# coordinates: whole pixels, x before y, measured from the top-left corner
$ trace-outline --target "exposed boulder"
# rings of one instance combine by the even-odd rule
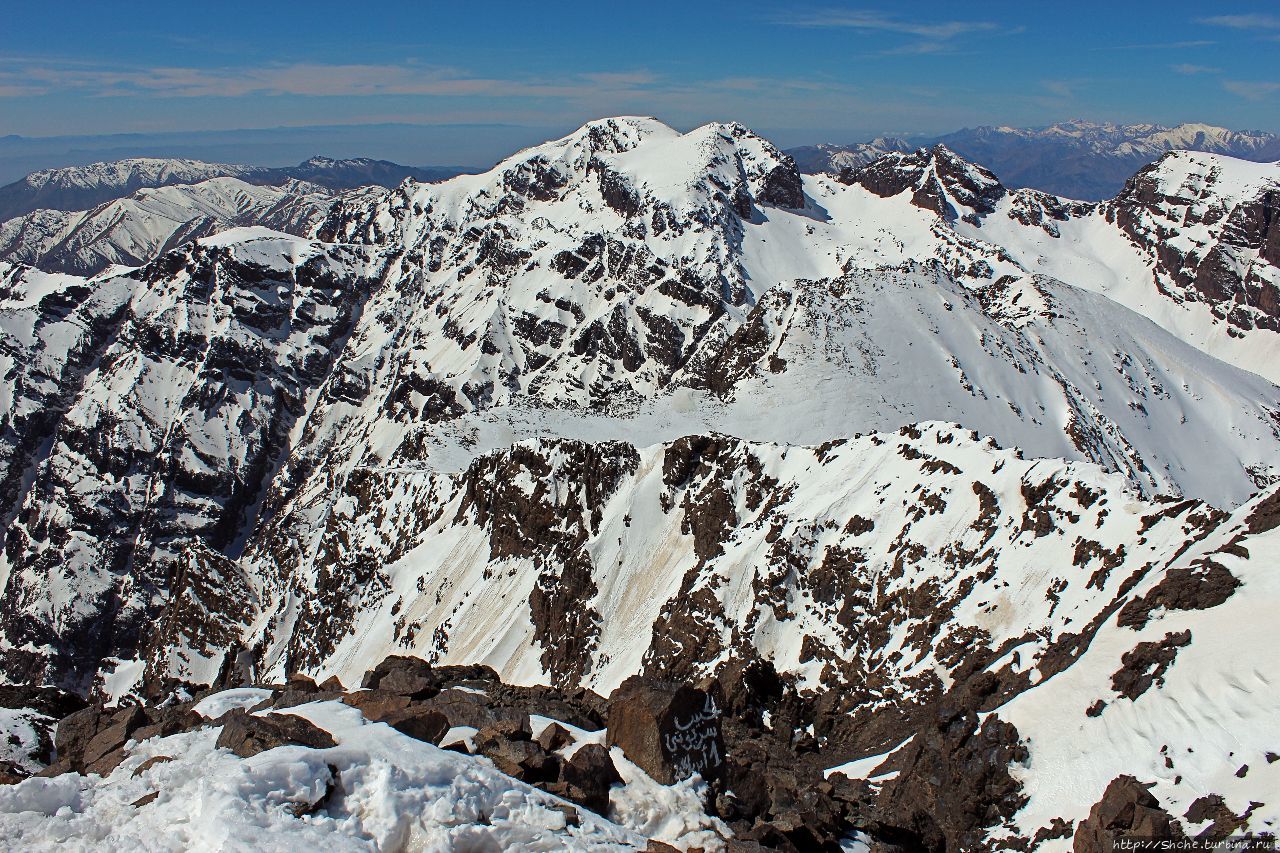
[[[606,743],[610,746],[619,746],[629,759],[660,783],[670,784],[697,773],[707,780],[718,779],[723,773],[724,746],[721,730],[721,713],[712,694],[689,685],[674,685],[640,677],[628,679],[610,695]]]
[[[366,689],[345,694],[340,698],[343,703],[360,710],[367,719],[374,720],[381,720],[393,713],[401,711],[409,707],[412,701],[409,697],[378,689]]]
[[[562,764],[560,779],[562,787],[557,793],[602,815],[608,813],[610,788],[623,781],[618,773],[607,748],[598,744],[586,744],[576,750],[570,758]]]
[[[57,762],[41,775],[58,775],[65,772],[108,772],[123,759],[122,749],[135,731],[149,722],[142,708],[135,706],[113,710],[94,705],[71,714],[58,724],[55,734]]]
[[[207,720],[201,715],[193,710],[189,704],[144,709],[148,722],[132,732],[131,739],[139,741],[154,737],[165,737],[197,729],[207,724]]]
[[[1112,780],[1099,802],[1092,807],[1086,820],[1080,823],[1074,835],[1074,853],[1110,853],[1116,840],[1127,837],[1139,837],[1144,839],[1165,840],[1182,837],[1181,825],[1161,807],[1159,802],[1148,790],[1152,783],[1142,784],[1134,776],[1122,775]]]
[[[559,775],[561,764],[559,757],[550,753],[532,738],[527,714],[523,719],[501,721],[478,732],[474,739],[476,751],[492,760],[501,772],[528,783],[546,783],[555,781]]]
[[[391,712],[375,720],[385,723],[400,732],[416,739],[438,745],[450,728],[450,722],[444,714],[430,707],[412,706],[401,710]]]
[[[537,737],[537,741],[543,748],[549,752],[557,751],[572,742],[573,738],[569,731],[557,723],[552,723],[543,730]]]
[[[364,688],[376,688],[391,693],[418,698],[423,698],[438,693],[439,689],[436,678],[429,663],[419,658],[400,656],[388,656],[372,670],[366,673],[360,685]]]
[[[318,749],[330,748],[338,745],[331,735],[300,716],[289,714],[273,714],[265,716],[250,715],[241,709],[236,709],[223,717],[223,729],[216,742],[216,747],[229,749],[238,756],[246,758],[280,746],[295,745]]]
[[[446,689],[428,701],[430,706],[444,714],[452,726],[466,726],[483,730],[503,720],[517,720],[528,716],[527,711],[503,705],[494,705],[488,697],[467,691],[451,689]]]

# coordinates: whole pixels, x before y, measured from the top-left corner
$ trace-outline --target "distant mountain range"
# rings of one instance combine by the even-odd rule
[[[890,152],[906,152],[940,143],[962,156],[994,170],[1008,186],[1033,188],[1072,199],[1099,200],[1115,196],[1134,172],[1172,150],[1184,150],[1223,154],[1257,162],[1270,162],[1280,159],[1280,135],[1258,131],[1236,131],[1199,123],[1186,123],[1171,127],[1153,124],[1120,125],[1077,120],[1036,128],[990,127],[968,128],[937,137],[880,137],[867,142],[845,145],[821,144],[787,150],[804,173],[833,173],[862,166]]]
[[[122,198],[113,199],[88,210],[70,211],[42,208],[0,223],[0,259],[39,267],[45,271],[90,276],[115,265],[139,266],[186,242],[239,226],[257,225],[292,234],[302,234],[323,219],[336,198],[334,192],[317,184],[292,179],[279,186],[258,186],[236,177],[220,176],[194,183],[142,188]]]
[[[334,191],[370,185],[392,188],[408,177],[420,182],[432,182],[453,177],[466,171],[458,167],[415,167],[366,158],[342,159],[313,157],[294,167],[266,167],[203,162],[199,160],[160,158],[135,158],[71,167],[41,170],[0,188],[0,222],[41,209],[69,211],[87,210],[146,188],[191,184],[217,177],[234,177],[251,184],[267,186],[280,186],[299,179]]]

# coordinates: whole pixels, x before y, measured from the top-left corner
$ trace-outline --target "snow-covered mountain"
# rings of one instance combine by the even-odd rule
[[[197,183],[140,189],[130,195],[85,211],[40,210],[0,223],[0,260],[39,267],[48,271],[92,276],[114,265],[139,266],[186,242],[234,227],[254,225],[294,234],[305,234],[326,215],[334,200],[329,189],[293,180],[279,187],[251,185],[237,178],[217,177]]]
[[[306,674],[353,684],[390,653],[446,664],[488,664],[507,682],[610,693],[632,676],[692,682],[766,662],[795,692],[771,705],[790,758],[851,780],[833,822],[887,840],[900,830],[931,849],[987,849],[1004,837],[1041,850],[1065,849],[1118,776],[1135,773],[1167,813],[1180,818],[1209,792],[1256,830],[1280,821],[1270,760],[1276,729],[1269,556],[1275,550],[1280,408],[1274,353],[1276,167],[1177,152],[1136,176],[1118,198],[1098,206],[1007,187],[945,146],[886,155],[836,176],[802,176],[791,157],[735,123],[679,133],[652,119],[613,118],[515,155],[483,174],[335,197],[305,236],[238,227],[179,246],[130,272],[81,278],[14,265],[0,266],[3,548],[0,655],[10,682],[46,681],[121,699]],[[1243,630],[1252,650],[1221,660]]]
[[[826,173],[837,174],[843,170],[863,166],[890,153],[908,153],[920,146],[901,137],[889,137],[881,136],[868,142],[851,145],[821,144],[787,149],[786,153],[794,159],[801,172],[808,174]]]
[[[111,200],[123,197],[143,188],[196,183],[216,177],[235,177],[244,179],[266,171],[259,167],[208,163],[200,160],[156,158],[134,158],[82,166],[40,170],[0,189],[0,221],[42,209],[74,211],[90,209]]]
[[[40,210],[83,211],[129,196],[141,189],[193,184],[219,177],[232,177],[256,185],[286,187],[290,182],[302,181],[336,190],[372,185],[391,187],[408,178],[423,181],[441,180],[459,174],[462,170],[450,167],[407,167],[387,161],[366,158],[344,159],[314,157],[294,167],[267,167],[212,163],[195,160],[170,158],[135,158],[80,166],[40,170],[0,189],[0,222]]]
[[[1154,158],[1173,150],[1189,150],[1222,154],[1253,159],[1252,155],[1264,160],[1275,151],[1280,140],[1276,135],[1259,131],[1237,131],[1201,123],[1186,123],[1173,126],[1150,124],[1119,125],[1114,123],[1098,123],[1082,120],[1074,120],[1044,127],[1032,128],[993,127],[987,126],[963,130],[950,134],[944,141],[954,142],[962,139],[985,140],[989,142],[1016,140],[1046,142],[1068,141],[1097,153],[1110,156],[1136,155]]]
[[[1083,205],[1024,190],[1008,194],[978,226],[960,222],[957,231],[995,241],[1024,267],[1100,293],[1147,316],[1182,339],[1215,356],[1276,381],[1280,379],[1280,283],[1277,217],[1280,212],[1280,165],[1253,163],[1223,156],[1173,151],[1135,175],[1117,197],[1098,205]]]
[[[966,158],[992,168],[1009,186],[1031,188],[1074,199],[1099,200],[1114,196],[1134,172],[1171,151],[1198,151],[1262,162],[1280,161],[1280,136],[1260,131],[1236,131],[1197,122],[1170,126],[1151,124],[1120,125],[1077,120],[1037,128],[989,127],[968,128],[934,138],[912,138],[910,147],[901,140],[883,138],[855,145],[821,145],[791,150],[804,172],[838,173],[842,169],[864,165],[880,153],[942,143]]]

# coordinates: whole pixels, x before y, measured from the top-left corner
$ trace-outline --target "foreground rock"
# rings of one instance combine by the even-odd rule
[[[337,745],[331,734],[298,716],[284,713],[265,716],[249,715],[240,708],[228,713],[223,719],[223,729],[217,740],[217,747],[229,749],[244,759],[262,752],[282,746],[295,745],[318,749],[330,748]]]
[[[75,712],[59,722],[55,732],[56,761],[41,775],[57,775],[67,772],[107,774],[126,757],[125,746],[129,741],[168,736],[203,726],[207,721],[184,705],[157,707],[129,706],[117,709],[106,708],[100,705],[92,705]]]
[[[671,784],[696,773],[708,780],[718,779],[723,773],[724,746],[720,725],[721,713],[712,694],[688,685],[672,685],[636,677],[627,680],[610,695],[607,745],[620,747],[627,756],[653,778],[664,784]]]

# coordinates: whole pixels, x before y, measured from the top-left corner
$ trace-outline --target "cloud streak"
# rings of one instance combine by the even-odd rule
[[[882,55],[914,55],[950,52],[956,40],[963,36],[981,34],[1008,34],[1020,32],[1022,28],[1010,29],[991,21],[965,20],[922,21],[908,19],[882,12],[866,10],[817,9],[779,14],[770,18],[771,22],[783,26],[806,29],[825,29],[848,30],[865,34],[887,33],[911,37],[915,41],[882,51]]]
[[[1280,82],[1258,81],[1224,80],[1221,84],[1225,90],[1245,99],[1255,101],[1260,101],[1268,99],[1280,92]]]
[[[1171,70],[1184,75],[1194,75],[1217,74],[1222,72],[1221,68],[1200,65],[1188,63],[1178,63],[1170,66]]]
[[[190,98],[233,98],[255,95],[311,97],[359,97],[393,95],[460,97],[569,97],[585,92],[621,92],[651,86],[657,79],[646,71],[585,73],[556,79],[501,79],[471,75],[459,69],[419,65],[299,63],[237,68],[151,67],[91,67],[80,64],[43,63],[0,68],[0,96],[24,96],[69,93],[98,97],[144,96]]]
[[[964,34],[974,32],[994,31],[1001,28],[995,23],[980,21],[954,21],[920,22],[904,20],[884,13],[871,11],[825,10],[780,15],[773,19],[777,23],[800,28],[833,28],[900,33],[928,39],[945,40]]]
[[[1280,16],[1262,13],[1254,14],[1240,14],[1212,16],[1198,19],[1199,23],[1215,26],[1246,30],[1280,30]]]

